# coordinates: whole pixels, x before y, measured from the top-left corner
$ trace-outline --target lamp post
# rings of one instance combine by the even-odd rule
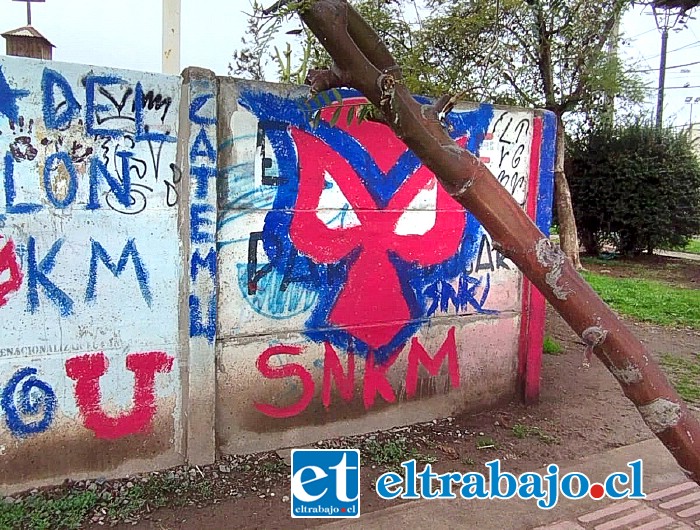
[[[661,33],[661,48],[659,74],[656,116],[656,127],[661,128],[663,124],[663,109],[665,78],[666,61],[669,30],[679,31],[686,26],[689,11],[700,5],[700,0],[653,0],[651,4],[657,28]],[[675,27],[680,24],[680,28]]]
[[[700,103],[700,96],[697,97],[689,96],[685,98],[685,103],[690,105],[689,126],[690,129],[694,128],[693,127],[693,105],[696,104]]]

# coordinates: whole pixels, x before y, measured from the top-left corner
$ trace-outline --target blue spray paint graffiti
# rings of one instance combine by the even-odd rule
[[[5,414],[5,423],[14,436],[25,437],[46,431],[52,423],[57,405],[55,393],[49,385],[36,377],[37,369],[28,367],[16,371],[3,390],[0,403]],[[28,418],[41,416],[33,420]]]
[[[216,251],[213,249],[209,249],[209,251],[205,258],[202,258],[198,249],[196,249],[192,256],[190,271],[190,276],[193,283],[197,279],[200,269],[205,268],[209,273],[209,277],[213,280],[216,275]]]
[[[132,260],[137,280],[143,297],[150,308],[153,300],[150,290],[148,273],[145,268],[136,247],[134,239],[130,239],[126,244],[116,265],[114,264],[111,257],[100,243],[91,238],[91,256],[87,287],[85,297],[85,302],[91,302],[96,299],[97,267],[99,259],[115,277],[119,277],[125,269],[130,257]]]
[[[208,204],[200,203],[191,205],[190,212],[190,217],[191,241],[196,244],[210,243],[214,243],[215,239],[213,231],[210,227],[214,226],[215,222],[206,215],[214,213],[214,207]]]
[[[213,93],[208,93],[203,95],[197,96],[192,100],[189,110],[189,118],[192,123],[203,126],[216,124],[216,118],[212,112],[210,116],[201,116],[199,113],[209,101],[213,99],[214,95]]]
[[[122,166],[121,179],[111,175],[104,162],[97,157],[93,157],[90,162],[90,167],[89,171],[90,177],[89,201],[86,207],[89,211],[101,208],[98,198],[99,190],[99,180],[101,176],[109,185],[112,193],[123,206],[127,207],[131,206],[132,201],[131,192],[130,160],[134,154],[130,152],[119,151],[115,154],[120,157],[122,162]]]
[[[34,237],[30,236],[28,242],[28,311],[32,313],[36,312],[39,308],[39,295],[38,286],[42,286],[46,295],[59,309],[61,316],[69,316],[72,312],[74,301],[52,281],[47,276],[54,269],[56,262],[56,257],[63,244],[63,239],[56,240],[48,252],[39,262],[37,258],[36,241]]]
[[[285,280],[284,275],[273,269],[263,275],[255,283],[256,288],[254,293],[249,292],[250,287],[248,279],[248,272],[249,264],[238,264],[238,283],[241,294],[255,312],[268,318],[277,319],[286,319],[304,313],[313,307],[318,299],[318,293],[306,287],[301,283],[287,282],[286,286],[282,284]]]
[[[556,138],[557,117],[551,112],[546,111],[543,116],[543,134],[538,195],[538,199],[536,223],[538,227],[543,233],[548,235],[551,226],[552,214],[552,199],[554,192],[554,170]]]
[[[56,240],[46,254],[40,259],[37,249],[37,243],[34,237],[30,235],[27,246],[27,297],[28,301],[27,312],[36,313],[40,307],[39,287],[41,287],[45,295],[59,310],[61,316],[70,316],[73,312],[74,300],[49,277],[56,265],[57,257],[64,243],[64,238]],[[110,255],[99,242],[91,239],[91,254],[85,298],[85,302],[93,302],[96,298],[97,272],[98,262],[102,262],[109,271],[116,277],[120,277],[124,271],[130,258],[133,264],[135,275],[143,298],[150,308],[152,303],[152,296],[149,284],[149,274],[140,256],[134,239],[128,240],[122,251],[118,261],[114,263]]]
[[[0,113],[6,116],[10,120],[15,122],[18,121],[19,113],[19,109],[16,100],[28,96],[30,91],[18,89],[12,89],[6,79],[1,66],[0,67]]]
[[[14,181],[14,160],[10,152],[7,152],[4,157],[4,166],[3,170],[4,176],[4,186],[6,210],[8,214],[22,214],[31,213],[42,209],[42,206],[38,204],[24,203],[15,204],[16,197],[16,193]]]
[[[261,268],[239,267],[239,274],[246,274],[246,279],[239,278],[239,285],[251,295],[265,274],[275,274],[275,279],[262,284],[266,290],[276,284],[285,287],[291,284],[317,294],[317,302],[306,324],[306,336],[317,342],[329,341],[336,346],[363,355],[372,351],[377,362],[383,362],[400,347],[439,309],[446,310],[450,301],[458,311],[469,305],[479,312],[490,312],[484,307],[490,287],[489,274],[472,276],[464,273],[478,254],[483,230],[472,216],[466,215],[461,242],[453,255],[436,263],[422,266],[416,261],[393,251],[388,252],[389,261],[397,274],[402,296],[407,306],[408,318],[389,340],[378,347],[362,340],[342,326],[334,324],[332,312],[347,285],[349,272],[363,252],[359,247],[334,262],[319,262],[298,251],[290,233],[295,207],[299,199],[300,177],[299,145],[292,132],[299,131],[320,141],[338,154],[339,165],[348,164],[361,180],[361,184],[379,210],[386,209],[403,184],[419,171],[422,163],[413,153],[405,149],[390,166],[381,168],[368,145],[348,132],[346,127],[332,127],[325,119],[313,128],[303,104],[267,92],[248,90],[241,94],[240,103],[257,117],[275,154],[280,176],[285,177],[275,182],[277,189],[272,210],[266,216],[261,240],[270,263]],[[482,105],[476,110],[449,114],[450,128],[455,139],[462,138],[469,150],[477,153],[494,114],[491,105]],[[257,303],[256,311],[268,313],[279,310],[280,314],[289,313],[289,295],[280,288],[279,296],[287,303],[271,303],[268,292],[264,293],[266,301]],[[347,90],[343,95],[346,100],[357,94]],[[347,215],[343,215],[341,226],[347,222]],[[457,288],[447,286],[457,281]]]
[[[211,138],[216,138],[216,118],[215,99],[212,93],[194,95],[189,108],[189,119],[193,125],[194,139],[190,141],[189,151],[190,175],[193,192],[190,210],[190,237],[193,249],[190,258],[190,275],[192,286],[189,298],[190,337],[204,336],[212,344],[215,338],[217,310],[215,292],[216,270],[216,250],[215,245],[216,209],[209,199],[215,196],[215,181],[217,174],[217,153]],[[204,279],[197,282],[201,268],[206,268],[209,273],[205,284],[201,283]],[[208,298],[206,323],[202,308],[202,297]],[[193,83],[192,90],[200,85]]]
[[[60,152],[48,155],[43,173],[42,184],[46,198],[55,208],[64,209],[73,204],[75,200],[78,188],[78,176],[75,166],[68,153]],[[89,199],[85,207],[88,210],[100,209],[99,195],[100,179],[104,179],[110,187],[110,193],[116,197],[119,203],[128,208],[132,203],[132,191],[130,173],[130,160],[134,154],[130,152],[121,151],[116,153],[121,159],[122,170],[121,178],[116,177],[111,174],[104,163],[97,156],[90,158],[89,177]],[[6,209],[8,214],[26,214],[38,211],[44,208],[41,204],[31,203],[16,203],[16,192],[14,176],[15,162],[10,152],[4,155],[4,186]],[[52,186],[52,174],[57,171],[59,163],[63,165],[69,176],[66,193],[62,199],[58,198]]]
[[[199,297],[192,293],[189,298],[190,322],[190,337],[205,336],[210,343],[213,343],[216,332],[216,320],[217,310],[215,297],[211,296],[209,301],[207,315],[207,322],[205,323],[201,305]]]
[[[54,70],[46,68],[43,73],[42,77],[41,86],[43,97],[43,103],[42,107],[44,120],[47,128],[52,129],[61,129],[69,126],[72,120],[78,117],[81,107],[75,97],[68,81],[59,73]],[[63,99],[61,105],[57,105],[55,91],[59,90]]]

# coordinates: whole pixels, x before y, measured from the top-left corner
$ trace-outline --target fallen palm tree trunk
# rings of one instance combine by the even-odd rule
[[[446,132],[442,120],[455,103],[455,98],[447,94],[432,105],[419,104],[402,83],[401,70],[375,32],[345,0],[305,0],[292,4],[287,0],[281,0],[270,11],[287,4],[287,9],[294,8],[330,54],[335,64],[331,70],[311,71],[308,81],[315,92],[345,86],[357,89],[382,112],[383,119],[436,176],[451,196],[473,214],[490,234],[497,249],[514,262],[583,340],[589,353],[595,353],[619,382],[626,396],[634,403],[647,425],[669,450],[689,477],[700,484],[700,425],[670,384],[645,347],[616,316],[577,272],[561,250],[550,242],[474,154],[459,147]]]

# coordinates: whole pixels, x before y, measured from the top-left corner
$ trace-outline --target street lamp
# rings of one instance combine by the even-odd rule
[[[692,10],[700,5],[700,0],[651,0],[651,5],[657,28],[661,33],[661,47],[656,115],[656,124],[657,128],[661,128],[663,123],[663,108],[666,62],[668,36],[670,30],[679,31],[683,28],[676,28],[677,24],[684,27],[689,17],[688,11]]]
[[[697,97],[689,96],[685,98],[685,103],[690,105],[689,127],[689,128],[693,129],[693,105],[696,104],[700,103],[700,96]]]

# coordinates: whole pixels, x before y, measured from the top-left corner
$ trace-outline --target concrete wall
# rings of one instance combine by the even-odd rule
[[[476,409],[513,396],[517,387],[522,277],[513,264],[493,249],[491,240],[478,223],[444,192],[433,176],[385,125],[355,119],[363,101],[350,93],[326,95],[319,121],[314,104],[306,102],[308,90],[222,79],[219,94],[220,177],[219,258],[219,309],[217,355],[217,429],[220,451],[245,452],[306,443],[330,436],[354,433]],[[543,120],[531,111],[479,105],[463,107],[450,117],[454,137],[479,155],[519,203],[536,202]]]
[[[181,78],[3,57],[0,61],[0,148],[3,186],[0,190],[0,371],[0,485],[5,487],[63,481],[64,477],[121,475],[131,471],[175,465],[183,461],[181,371],[182,349],[179,338],[179,306],[183,258],[178,227],[180,178],[176,163]]]
[[[513,396],[526,373],[536,382],[544,309],[512,263],[497,253],[482,227],[438,186],[434,177],[385,125],[353,119],[363,104],[354,92],[332,93],[308,103],[306,89],[214,78],[213,73],[191,67],[178,77],[0,57],[0,357],[0,492],[5,493],[71,478],[116,476],[185,463],[206,464],[219,452],[248,452],[288,446],[481,408]],[[527,110],[468,104],[449,116],[454,138],[478,154],[545,231],[551,218],[552,118]]]

